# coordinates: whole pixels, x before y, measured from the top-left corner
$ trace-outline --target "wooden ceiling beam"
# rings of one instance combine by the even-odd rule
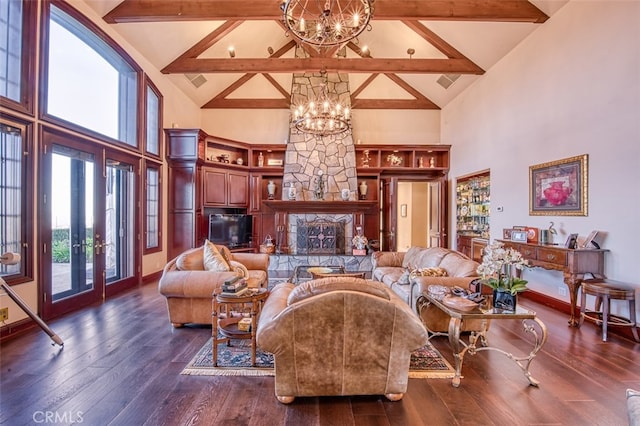
[[[255,99],[213,99],[201,107],[204,109],[289,109],[290,105],[290,100],[286,99]],[[413,100],[409,99],[405,100],[381,99],[352,99],[352,109],[384,109],[389,110],[393,109],[414,110],[418,109],[433,110],[441,109],[435,104],[427,100]]]
[[[393,109],[400,109],[411,110],[415,109],[436,110],[441,109],[437,105],[430,101],[426,100],[413,100],[409,99],[405,100],[383,99],[352,99],[351,102],[352,110],[375,109],[384,109],[388,110]]]
[[[360,73],[379,73],[418,74],[438,73],[483,74],[484,70],[465,59],[387,59],[359,58],[238,58],[231,59],[209,58],[196,59],[191,58],[184,58],[169,65],[161,71],[166,74],[180,73],[287,73],[316,72],[322,70],[329,72]]]
[[[124,0],[104,16],[104,20],[110,23],[211,20],[281,20],[280,0],[257,0],[240,2],[236,0],[184,0],[178,1]],[[466,21],[521,22],[543,23],[548,19],[547,15],[528,1],[519,0],[375,0],[374,20],[443,20]]]
[[[449,58],[466,58],[464,55],[428,28],[418,21],[412,21],[402,20],[403,24],[410,28],[438,50]]]
[[[238,99],[216,98],[202,106],[202,108],[213,109],[285,109],[289,109],[290,105],[290,99]]]

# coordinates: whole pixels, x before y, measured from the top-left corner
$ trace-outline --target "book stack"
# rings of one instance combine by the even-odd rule
[[[236,276],[225,281],[220,289],[222,290],[221,294],[225,296],[240,296],[245,294],[248,290],[247,283],[245,279],[241,277]]]
[[[242,318],[238,323],[238,330],[247,332],[251,331],[252,322],[252,318]]]

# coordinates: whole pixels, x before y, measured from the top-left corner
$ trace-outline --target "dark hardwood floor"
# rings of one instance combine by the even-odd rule
[[[640,345],[611,333],[609,342],[603,343],[596,325],[585,323],[581,329],[567,327],[567,315],[528,300],[520,302],[537,311],[549,329],[549,340],[530,366],[533,376],[542,382],[539,388],[531,387],[519,368],[500,353],[489,351],[466,357],[461,387],[453,388],[449,379],[411,379],[403,401],[391,402],[380,396],[299,398],[291,405],[282,405],[274,398],[272,377],[224,377],[182,376],[180,371],[209,337],[210,327],[171,328],[167,318],[164,299],[157,293],[156,285],[152,284],[125,293],[107,302],[50,322],[50,326],[65,342],[64,349],[52,346],[49,337],[37,328],[0,346],[0,423],[10,425],[49,424],[126,425],[211,425],[215,424],[256,425],[428,425],[486,424],[505,425],[549,424],[578,425],[627,425],[625,388],[640,388]],[[518,321],[493,321],[489,340],[520,356],[532,346]],[[446,338],[435,338],[434,345],[452,362]]]

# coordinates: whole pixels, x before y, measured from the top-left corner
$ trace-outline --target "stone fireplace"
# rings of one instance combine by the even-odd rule
[[[293,128],[290,132],[285,158],[282,196],[282,200],[289,200],[289,187],[295,187],[297,201],[342,201],[341,191],[347,189],[352,200],[357,200],[357,180],[355,148],[351,128],[339,135],[319,136],[301,133]],[[343,107],[351,108],[348,74],[326,73],[294,73],[291,91],[291,105],[298,105],[308,100],[321,84],[326,84],[327,92],[338,99]],[[319,200],[316,189],[321,178],[324,186],[323,197]],[[296,57],[306,57],[306,52],[301,48],[296,46]]]

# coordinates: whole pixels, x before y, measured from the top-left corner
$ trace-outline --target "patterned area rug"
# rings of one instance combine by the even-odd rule
[[[218,367],[213,367],[212,356],[212,342],[210,338],[206,344],[202,347],[181,373],[185,375],[202,375],[209,376],[226,375],[249,376],[274,376],[274,371],[272,354],[257,349],[256,358],[256,367],[251,367],[250,340],[233,340],[231,347],[223,343],[218,346]],[[429,342],[428,344],[412,353],[409,378],[452,378],[455,370]]]

